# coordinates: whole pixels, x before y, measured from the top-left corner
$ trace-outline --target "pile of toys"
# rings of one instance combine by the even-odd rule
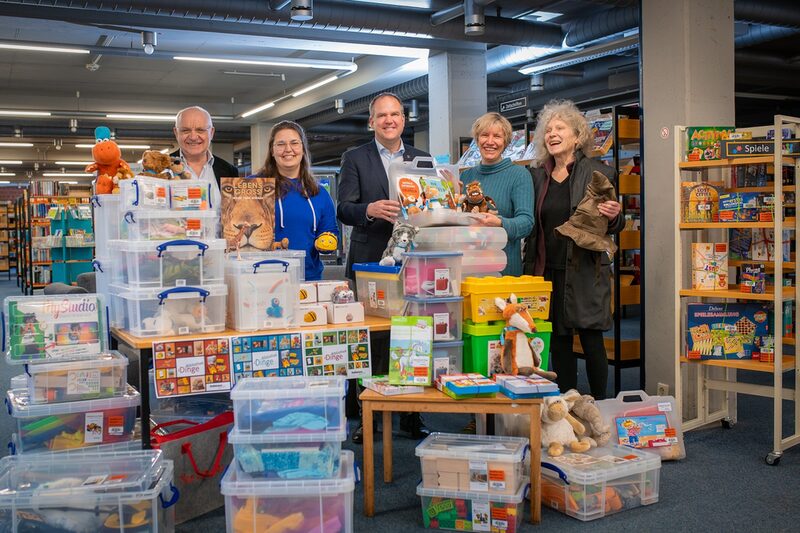
[[[422,480],[417,487],[417,494],[421,499],[423,521],[425,528],[461,531],[491,531],[499,533],[514,533],[521,529],[524,513],[524,502],[529,486],[529,479],[525,474],[524,464],[529,450],[528,438],[462,435],[433,433],[416,447],[416,454],[420,459]]]
[[[234,426],[227,439],[233,446],[235,459],[221,480],[221,491],[225,498],[227,531],[237,533],[256,531],[352,531],[354,476],[353,452],[342,450],[341,443],[346,439],[345,400],[345,379],[338,377],[245,378],[238,381],[231,394],[234,405]]]

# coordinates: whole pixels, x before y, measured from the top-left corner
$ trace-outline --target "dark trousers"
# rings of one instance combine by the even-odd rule
[[[602,332],[597,330],[576,329],[583,351],[591,394],[596,400],[605,399],[608,374],[608,362]],[[557,374],[557,382],[562,393],[570,389],[577,389],[577,357],[573,351],[573,335],[556,335],[551,336],[551,354],[552,368]]]

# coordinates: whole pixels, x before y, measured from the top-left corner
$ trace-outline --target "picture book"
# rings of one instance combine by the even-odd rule
[[[635,448],[651,448],[667,446],[678,444],[676,429],[669,426],[666,415],[660,414],[658,415],[617,417],[615,421],[619,444]]]
[[[221,223],[228,250],[234,250],[245,252],[272,250],[274,235],[275,205],[275,178],[228,178],[224,177],[220,179],[221,187]]]
[[[603,154],[607,153],[613,143],[613,115],[609,113],[594,116],[589,119],[589,123],[591,128],[591,134],[593,138],[593,151]]]
[[[230,345],[230,337],[191,339],[165,342],[157,341],[152,344],[155,387],[157,397],[182,396],[230,391],[232,387],[232,381]]]
[[[388,396],[404,394],[416,394],[423,393],[425,389],[421,386],[403,385],[390,385],[388,376],[373,376],[375,377],[364,378],[361,380],[364,387],[384,395]]]
[[[231,338],[234,383],[245,377],[287,377],[304,375],[302,353],[301,334],[298,332],[269,335],[237,336]]]
[[[455,210],[457,205],[456,201],[457,195],[454,185],[455,174],[449,169],[442,169],[442,171],[437,171],[437,175],[426,175],[407,173],[394,177],[402,214],[406,219],[411,215],[426,211],[441,209]]]
[[[433,319],[429,316],[393,316],[391,320],[390,339],[390,356],[389,383],[393,385],[407,385],[428,386],[432,385],[432,363]]]
[[[746,359],[757,358],[761,347],[765,345],[767,337],[771,335],[772,328],[769,323],[771,311],[769,305],[757,303],[721,303],[711,304],[689,303],[687,307],[687,319],[686,358],[696,360],[721,359]]]
[[[12,363],[21,363],[34,362],[49,359],[72,358],[90,358],[103,352],[106,335],[104,320],[104,307],[101,297],[97,295],[71,295],[69,296],[11,297],[6,299],[6,319],[8,326],[9,351],[6,358]]]
[[[303,352],[305,363],[305,372],[307,376],[329,376],[340,375],[350,378],[367,377],[372,375],[369,329],[364,327],[360,328],[343,328],[339,329],[323,330],[303,333]]]

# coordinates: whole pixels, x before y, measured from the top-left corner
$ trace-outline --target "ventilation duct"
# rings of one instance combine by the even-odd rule
[[[768,2],[761,0],[736,0],[734,4],[734,17],[736,21],[751,22],[800,29],[800,10],[795,0],[772,0]]]
[[[594,16],[585,18],[571,23],[567,26],[567,31],[564,43],[567,47],[574,47],[616,34],[639,27],[640,21],[639,6],[620,9],[611,9]]]
[[[747,33],[735,38],[735,48],[742,48],[759,44],[779,39],[797,34],[798,30],[790,28],[775,26],[755,24],[750,24]]]

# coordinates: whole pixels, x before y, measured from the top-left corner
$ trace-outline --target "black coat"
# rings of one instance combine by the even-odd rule
[[[341,169],[337,185],[337,217],[344,224],[352,227],[346,265],[346,277],[353,279],[352,263],[371,262],[379,261],[391,236],[393,225],[383,219],[367,220],[366,213],[368,204],[375,201],[389,199],[389,187],[388,178],[374,140],[348,151],[342,156]],[[405,143],[404,160],[409,161],[417,157],[431,157],[426,153]]]
[[[553,294],[553,298],[563,297],[565,314],[563,327],[600,330],[609,330],[612,324],[610,297],[611,293],[611,260],[606,253],[587,250],[579,247],[570,239],[567,244],[567,252],[564,294]],[[546,197],[549,179],[546,171],[543,167],[531,168],[535,197],[535,222],[534,229],[527,240],[523,260],[523,270],[525,274],[541,276],[544,272],[545,258],[545,250],[541,219],[541,209]],[[591,181],[593,171],[598,170],[607,176],[612,184],[616,184],[616,172],[610,167],[592,159],[585,157],[582,152],[578,152],[570,174],[570,212],[574,213],[578,205],[584,197],[588,186]],[[609,223],[607,234],[616,234],[624,228],[625,220],[621,215]]]
[[[220,157],[214,156],[214,161],[212,165],[212,169],[216,178],[218,188],[220,185],[220,178],[227,177],[238,177],[239,173],[237,167],[236,167]],[[180,151],[175,151],[169,155],[174,158],[180,157]]]

